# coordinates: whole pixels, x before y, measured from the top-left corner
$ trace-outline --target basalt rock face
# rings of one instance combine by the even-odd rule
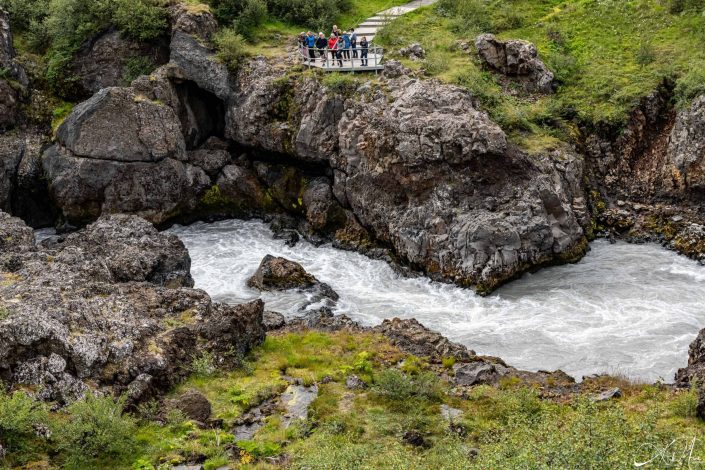
[[[597,231],[637,241],[658,241],[671,248],[694,259],[705,260],[705,212],[701,209],[705,194],[703,174],[705,154],[705,96],[696,99],[690,107],[677,111],[672,108],[672,84],[664,83],[659,89],[644,99],[634,111],[625,129],[615,136],[594,131],[586,140],[586,175],[595,189],[591,195]]]
[[[35,245],[33,232],[18,219],[0,213],[0,312],[0,376],[5,384],[32,387],[38,398],[66,404],[94,388],[113,394],[126,393],[133,403],[162,392],[188,374],[193,358],[205,350],[224,360],[234,352],[241,354],[264,339],[263,304],[258,301],[237,306],[216,305],[204,292],[186,287],[170,288],[191,285],[188,253],[177,237],[160,234],[148,222],[133,216],[109,216],[66,238]]]
[[[126,80],[130,73],[129,69],[130,61],[140,60],[159,65],[168,62],[168,47],[157,40],[152,44],[144,44],[125,38],[118,31],[108,30],[86,41],[77,53],[72,64],[72,72],[77,78],[78,96],[89,96],[105,88],[126,85]]]
[[[698,403],[696,411],[699,417],[705,420],[705,328],[699,332],[695,340],[689,345],[689,354],[687,367],[679,369],[676,374],[675,379],[677,384],[683,386],[689,386],[695,382],[698,386]]]
[[[203,170],[186,162],[187,157],[186,148],[178,119],[171,108],[149,100],[136,93],[130,88],[106,88],[78,106],[57,130],[57,143],[46,151],[43,157],[43,165],[50,193],[66,220],[72,223],[85,223],[104,213],[130,212],[146,217],[157,224],[163,222],[186,206],[196,203],[198,195],[208,186],[209,180]]]
[[[334,176],[332,191],[337,201],[354,215],[356,221],[377,240],[393,247],[398,257],[432,275],[466,285],[478,285],[483,290],[490,290],[523,270],[546,263],[579,257],[585,247],[581,222],[587,221],[581,189],[581,160],[568,149],[541,156],[528,156],[509,145],[502,130],[474,106],[472,98],[463,90],[434,82],[405,79],[389,80],[379,87],[367,83],[347,96],[331,92],[314,79],[283,85],[279,75],[263,61],[255,61],[239,78],[240,87],[226,114],[226,135],[238,143],[288,155],[300,161],[331,166]]]
[[[159,224],[180,217],[288,214],[301,222],[292,226],[314,240],[322,235],[334,239],[339,246],[361,250],[390,247],[397,259],[432,276],[489,291],[522,272],[545,264],[579,259],[586,247],[582,228],[588,221],[581,189],[582,161],[568,148],[540,155],[526,155],[507,142],[506,134],[481,111],[466,90],[434,82],[400,77],[341,91],[329,90],[314,77],[283,76],[286,70],[261,58],[250,61],[236,77],[215,60],[208,46],[181,30],[172,35],[171,63],[134,82],[132,88],[104,90],[77,108],[58,131],[58,143],[43,156],[52,196],[68,221],[82,223],[106,212],[132,212]],[[244,147],[251,150],[238,156],[231,150]],[[212,146],[214,139],[226,145]]]

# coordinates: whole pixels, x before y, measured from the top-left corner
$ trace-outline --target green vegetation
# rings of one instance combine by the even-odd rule
[[[576,134],[575,123],[590,128],[621,127],[641,98],[651,93],[666,79],[675,79],[678,104],[685,105],[705,88],[705,24],[704,7],[699,0],[674,0],[670,3],[658,0],[440,0],[436,6],[421,9],[404,16],[384,29],[376,39],[392,51],[412,42],[420,42],[427,52],[427,60],[423,62],[402,61],[412,68],[425,70],[427,74],[465,87],[474,93],[496,121],[513,134],[515,139],[530,149],[540,150],[574,138]],[[503,82],[482,66],[472,45],[476,35],[489,31],[504,39],[524,39],[536,44],[541,57],[554,72],[559,82],[558,92],[550,96],[529,96],[511,84]],[[463,40],[470,48],[461,47]]]
[[[223,426],[212,429],[200,428],[181,413],[154,402],[142,404],[134,416],[122,413],[123,400],[90,397],[54,414],[22,392],[0,393],[0,441],[9,454],[5,463],[12,466],[38,461],[71,468],[110,468],[157,469],[194,461],[204,462],[205,468],[280,468],[266,458],[289,455],[288,468],[366,469],[385,468],[453,469],[462,468],[569,468],[573,469],[632,468],[635,462],[652,462],[647,468],[689,468],[705,459],[705,446],[701,439],[705,425],[695,417],[696,389],[677,391],[666,386],[632,384],[622,379],[603,377],[586,381],[579,396],[566,391],[552,399],[542,397],[542,390],[517,378],[503,380],[497,388],[481,384],[460,395],[436,375],[440,371],[417,357],[405,355],[381,337],[368,333],[334,333],[306,332],[270,336],[235,370],[195,374],[173,391],[174,396],[193,388],[203,393],[212,404],[212,418],[223,420]],[[283,408],[276,408],[250,441],[237,441],[231,431],[239,416],[270,398],[278,396],[289,384],[285,376],[301,380],[305,384],[318,383],[319,395],[310,408],[308,420],[296,422],[287,428],[282,425]],[[624,397],[606,402],[592,402],[593,393],[619,385]],[[371,386],[362,390],[347,390],[344,379],[353,372]],[[450,421],[440,413],[441,404],[455,408],[461,413]],[[408,434],[420,436],[415,445],[408,444]]]
[[[232,70],[236,69],[240,61],[246,56],[245,47],[245,41],[242,35],[232,28],[224,28],[217,33],[214,39],[217,49],[217,57]]]

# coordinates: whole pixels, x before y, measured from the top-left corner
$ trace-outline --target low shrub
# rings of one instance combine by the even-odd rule
[[[352,95],[357,88],[357,83],[353,75],[334,72],[327,75],[323,78],[322,82],[327,89],[335,94],[340,94],[346,96]]]
[[[693,418],[697,416],[698,394],[698,387],[696,383],[693,383],[689,390],[679,394],[676,399],[672,403],[672,411],[677,416],[685,418]]]
[[[131,459],[136,448],[136,442],[135,437],[136,425],[134,418],[123,413],[125,399],[115,400],[111,397],[97,397],[89,394],[83,399],[75,402],[66,408],[67,419],[58,430],[58,447],[64,456],[66,468],[99,468],[101,462],[108,462],[113,465],[126,462]]]
[[[245,38],[233,28],[224,28],[215,35],[214,40],[217,50],[217,56],[230,70],[236,70],[241,60],[246,56],[245,49]]]
[[[213,375],[217,369],[215,365],[214,357],[212,353],[205,351],[203,351],[200,355],[194,356],[191,365],[190,369],[196,376],[203,377],[207,377]]]
[[[401,401],[414,397],[422,399],[430,399],[435,400],[441,396],[441,388],[436,375],[430,372],[421,372],[413,378],[397,369],[391,368],[382,371],[375,376],[375,382],[373,390],[378,394],[393,401]]]
[[[8,454],[9,461],[18,464],[23,464],[31,460],[39,450],[38,441],[35,430],[36,426],[46,426],[48,422],[48,413],[44,404],[36,401],[24,392],[6,393],[0,383],[0,443]]]

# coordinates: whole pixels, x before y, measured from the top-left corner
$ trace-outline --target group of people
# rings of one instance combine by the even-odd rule
[[[331,60],[331,66],[337,63],[339,67],[343,66],[344,61],[352,61],[359,57],[361,66],[368,66],[368,59],[369,43],[365,35],[361,37],[359,43],[357,34],[353,28],[348,31],[340,31],[335,24],[329,38],[327,38],[322,31],[317,36],[310,31],[300,33],[298,40],[305,63],[314,64],[317,60],[321,61],[324,68],[328,63],[327,58],[329,53]]]

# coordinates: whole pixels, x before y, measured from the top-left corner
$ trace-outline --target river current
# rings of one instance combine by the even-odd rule
[[[174,227],[168,230],[181,238],[190,252],[195,283],[218,301],[236,303],[262,297],[268,308],[294,317],[306,299],[302,293],[262,293],[246,286],[246,279],[252,275],[266,254],[282,256],[300,263],[320,280],[327,283],[341,295],[337,310],[366,325],[373,325],[391,317],[412,318],[481,354],[500,356],[511,365],[528,370],[562,370],[578,379],[585,375],[600,373],[622,374],[638,380],[672,382],[676,369],[686,365],[689,344],[705,324],[705,267],[656,245],[611,244],[605,241],[594,241],[587,256],[577,264],[547,268],[506,285],[489,297],[476,296],[471,290],[422,278],[401,277],[385,262],[328,246],[316,247],[304,241],[291,248],[275,239],[266,225],[259,221],[228,220],[209,224],[203,223]]]

